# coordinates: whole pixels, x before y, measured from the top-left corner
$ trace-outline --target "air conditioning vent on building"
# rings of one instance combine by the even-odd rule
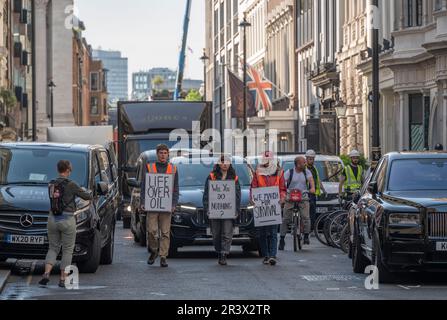
[[[24,66],[28,66],[29,60],[29,55],[28,51],[24,50],[26,51],[22,51],[21,64]]]
[[[14,0],[14,13],[21,13],[23,9],[23,0]]]
[[[23,46],[21,42],[15,42],[14,45],[14,57],[17,58],[22,58],[22,56]]]
[[[23,9],[21,12],[20,19],[20,23],[24,24],[28,24],[28,11],[27,9]]]
[[[21,86],[16,86],[15,89],[15,95],[17,99],[18,102],[21,102],[22,101],[23,89]]]
[[[28,97],[28,93],[23,93],[22,95],[21,104],[22,108],[23,108],[27,109],[28,107],[28,102],[29,104]]]

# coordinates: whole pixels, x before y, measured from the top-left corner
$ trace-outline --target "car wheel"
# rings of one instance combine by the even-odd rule
[[[131,218],[129,217],[124,218],[123,216],[123,228],[126,229],[130,229],[131,227]]]
[[[362,274],[364,273],[366,268],[369,264],[368,260],[364,255],[361,248],[360,239],[359,235],[357,231],[354,231],[354,239],[352,245],[352,262],[353,270],[355,273]]]
[[[383,262],[381,250],[377,240],[375,236],[374,238],[373,245],[372,261],[373,265],[375,265],[377,269],[379,277],[379,283],[383,283],[384,284],[389,283],[393,283],[395,279],[394,276],[388,269]]]
[[[85,261],[81,262],[77,264],[78,268],[81,273],[95,273],[97,270],[100,264],[101,254],[101,239],[99,230],[95,229],[95,231],[91,248],[90,247],[91,253],[89,259]]]
[[[109,243],[102,249],[101,255],[101,259],[100,263],[103,265],[110,265],[113,263],[114,249],[114,245],[115,227],[115,223],[111,231]]]
[[[175,258],[178,254],[178,246],[176,246],[172,241],[170,244],[169,252],[168,254],[170,258]]]
[[[146,230],[144,230],[143,224],[139,217],[137,224],[136,230],[136,234],[138,234],[138,237],[139,241],[137,241],[142,247],[147,246],[146,235]]]

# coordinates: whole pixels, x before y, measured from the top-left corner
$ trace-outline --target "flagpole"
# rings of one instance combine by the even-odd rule
[[[223,97],[223,86],[225,82],[225,69],[226,65],[225,65],[222,60],[221,64],[222,68],[221,83],[219,92],[220,98],[220,110],[220,118],[219,116],[220,124],[220,135],[221,149],[221,153],[224,153],[224,130],[223,125],[224,127],[223,116],[224,112],[223,104],[224,106]]]
[[[243,21],[240,23],[239,27],[243,27],[243,52],[244,56],[243,71],[243,81],[244,85],[243,100],[243,113],[244,117],[243,122],[243,128],[244,134],[247,129],[248,125],[247,124],[247,45],[246,28],[251,26],[251,24],[247,21],[246,17],[246,13],[244,13]],[[247,139],[245,135],[243,139],[244,143],[244,158],[247,157]]]

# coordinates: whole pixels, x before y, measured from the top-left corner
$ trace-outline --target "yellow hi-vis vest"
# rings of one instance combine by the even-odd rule
[[[358,166],[358,173],[357,177],[355,176],[351,166],[349,165],[345,167],[345,169],[346,179],[344,185],[345,190],[346,192],[349,188],[351,192],[352,191],[356,191],[360,190],[362,186],[362,182],[363,170],[361,166]]]

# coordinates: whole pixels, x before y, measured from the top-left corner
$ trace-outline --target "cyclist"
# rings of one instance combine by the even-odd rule
[[[340,181],[339,190],[339,195],[341,199],[344,196],[343,189],[346,195],[352,194],[360,190],[364,182],[365,178],[364,170],[360,164],[360,154],[357,150],[353,150],[349,155],[351,159],[351,163],[347,166],[345,168],[342,174]]]
[[[311,225],[312,230],[317,216],[316,212],[317,206],[317,198],[326,193],[324,186],[320,178],[319,173],[315,165],[316,152],[313,150],[308,150],[306,153],[306,161],[307,159],[306,167],[311,173],[313,177],[315,184],[315,194],[310,193],[309,196],[310,211]]]
[[[279,250],[283,251],[285,246],[285,237],[288,231],[290,225],[293,221],[293,210],[297,201],[299,205],[300,214],[303,220],[304,228],[304,245],[310,245],[309,235],[311,231],[311,225],[309,207],[309,199],[308,194],[310,193],[315,194],[315,186],[312,174],[306,167],[306,157],[300,156],[295,159],[295,168],[291,169],[285,173],[285,178],[287,190],[287,197],[284,211],[283,222],[280,229],[280,239]]]

